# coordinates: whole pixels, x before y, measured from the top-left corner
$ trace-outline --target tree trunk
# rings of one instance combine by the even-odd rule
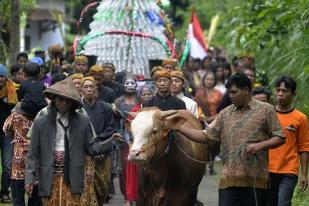
[[[2,37],[2,32],[1,32],[3,28],[4,24],[3,18],[1,16],[0,19],[0,62],[5,62],[6,60],[6,54],[5,56],[6,51],[6,47]]]
[[[20,51],[20,10],[20,5],[19,0],[12,0],[11,10],[10,25],[10,65],[16,63],[16,57],[17,55]]]

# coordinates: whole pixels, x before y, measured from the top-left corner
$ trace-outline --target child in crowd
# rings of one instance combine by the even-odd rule
[[[40,67],[37,63],[31,62],[25,65],[24,71],[26,79],[26,80],[21,83],[18,93],[19,100],[21,100],[21,105],[20,107],[24,114],[31,117],[35,117],[38,112],[43,108],[47,106],[47,103],[44,97],[43,92],[45,88],[44,84],[41,82],[39,77],[40,73]]]
[[[24,52],[19,52],[21,53],[18,53],[16,60],[17,60],[17,64],[25,65],[28,61],[28,54]]]
[[[16,89],[17,92],[20,86],[20,84],[24,79],[24,73],[23,71],[24,65],[20,64],[14,64],[11,68],[10,72],[11,74],[11,80],[12,80],[14,85]]]

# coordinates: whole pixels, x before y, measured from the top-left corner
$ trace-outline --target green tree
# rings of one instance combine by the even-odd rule
[[[271,82],[279,75],[290,75],[296,79],[298,83],[298,90],[296,106],[308,115],[309,113],[309,96],[306,95],[309,88],[309,81],[308,77],[309,69],[309,59],[307,58],[309,54],[309,17],[308,0],[274,0],[270,1],[252,0],[248,0],[230,11],[229,17],[233,16],[232,19],[225,18],[225,23],[226,27],[224,32],[229,32],[228,38],[224,40],[218,40],[227,46],[229,50],[238,53],[252,53],[256,58],[257,68],[265,70],[270,78]]]
[[[195,9],[202,27],[204,30],[208,30],[210,26],[211,22],[211,18],[216,15],[224,17],[229,10],[235,6],[238,5],[240,0],[206,0],[208,1],[202,0],[181,0],[185,2],[180,6],[176,3],[174,4],[175,15],[170,15],[174,21],[174,16],[182,21],[175,21],[176,27],[176,36],[178,39],[182,39],[185,37],[188,27],[189,22],[190,24],[191,14],[194,7]],[[172,2],[178,2],[177,0]]]
[[[271,84],[278,75],[290,75],[296,79],[298,83],[298,88],[296,102],[296,107],[302,111],[309,115],[309,96],[305,94],[309,87],[309,82],[308,78],[309,68],[309,61],[308,57],[309,53],[309,11],[308,6],[309,0],[249,0],[245,1],[237,0],[210,0],[206,1],[202,0],[189,0],[189,6],[184,8],[178,7],[175,15],[181,15],[184,20],[183,25],[175,32],[179,40],[184,38],[191,15],[192,8],[195,7],[198,16],[203,29],[208,30],[211,19],[214,15],[218,14],[220,18],[217,30],[211,44],[216,47],[226,48],[230,59],[235,55],[249,53],[255,56],[258,71],[264,70],[269,78]]]
[[[11,54],[14,55],[19,51],[19,17],[24,14],[27,14],[35,5],[36,0],[25,0],[21,1],[17,0],[0,0],[0,14],[1,12],[0,21],[0,62],[4,62],[9,58]]]

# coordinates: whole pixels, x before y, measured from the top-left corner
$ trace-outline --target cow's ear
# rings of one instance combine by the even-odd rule
[[[171,129],[177,129],[187,121],[186,118],[182,117],[184,116],[173,115],[171,116],[165,118],[165,119],[167,127]]]
[[[169,110],[167,111],[160,111],[161,118],[165,118],[175,114],[179,111],[175,110]]]
[[[124,123],[124,125],[127,131],[131,132],[131,121],[133,120],[127,119],[126,119]]]

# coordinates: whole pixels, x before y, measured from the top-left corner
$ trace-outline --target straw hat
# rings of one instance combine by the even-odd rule
[[[73,101],[80,107],[84,106],[83,105],[80,98],[81,98],[79,93],[70,79],[65,79],[47,88],[44,92],[44,96],[49,99],[52,100],[54,100],[54,96],[58,95],[69,99]]]

